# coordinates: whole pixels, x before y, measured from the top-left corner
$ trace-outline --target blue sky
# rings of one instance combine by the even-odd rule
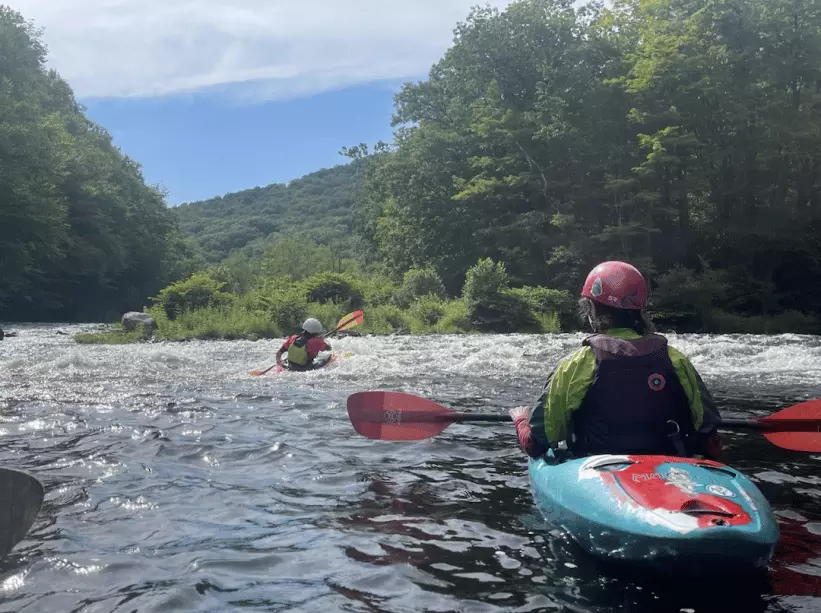
[[[390,120],[395,88],[388,83],[374,83],[282,101],[268,101],[251,104],[227,103],[212,95],[194,95],[190,97],[102,99],[84,101],[89,117],[107,128],[123,151],[142,164],[145,177],[149,183],[160,183],[169,191],[168,201],[171,205],[277,182],[285,182],[318,169],[346,162],[338,153],[341,146],[391,140]]]
[[[164,185],[170,205],[291,179],[346,160],[337,154],[341,146],[391,139],[392,96],[402,82],[423,78],[452,42],[453,29],[477,2],[504,8],[506,0],[181,0],[5,0],[44,31],[43,38],[49,50],[49,65],[68,81],[91,118],[105,127],[123,151],[142,165],[147,182]]]

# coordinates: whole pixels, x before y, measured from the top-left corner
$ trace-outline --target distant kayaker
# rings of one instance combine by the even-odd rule
[[[598,454],[660,454],[718,459],[722,450],[717,428],[720,416],[711,396],[691,362],[680,351],[668,346],[666,337],[651,333],[652,325],[643,312],[647,305],[648,291],[645,279],[635,267],[624,262],[610,261],[597,265],[588,276],[581,292],[580,311],[595,333],[584,340],[581,348],[561,362],[550,375],[541,396],[533,408],[519,407],[510,410],[522,449],[533,458],[541,457],[550,449],[577,457]]]
[[[331,351],[331,346],[324,338],[319,336],[323,331],[323,325],[315,318],[308,318],[302,325],[302,331],[288,338],[276,354],[277,365],[282,366],[282,355],[287,352],[289,368],[293,370],[309,370],[314,366],[313,361],[321,351]]]

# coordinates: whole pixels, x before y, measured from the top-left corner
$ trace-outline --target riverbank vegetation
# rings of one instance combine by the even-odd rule
[[[13,10],[0,5],[0,188],[0,320],[81,320],[117,318],[129,306],[155,293],[167,283],[196,269],[196,263],[187,261],[194,247],[178,230],[175,214],[166,208],[162,192],[144,183],[139,165],[116,149],[106,131],[86,118],[67,83],[46,66],[46,51],[34,26]]]
[[[273,245],[261,262],[236,259],[195,274],[162,290],[147,310],[159,327],[152,336],[138,331],[130,333],[115,330],[107,333],[77,335],[75,339],[82,343],[135,342],[142,340],[233,339],[254,339],[282,337],[296,331],[307,317],[316,317],[329,328],[345,314],[361,308],[365,309],[365,323],[356,329],[359,334],[467,333],[477,331],[500,331],[559,332],[559,311],[571,309],[573,301],[567,293],[538,287],[509,289],[509,277],[503,264],[484,259],[470,269],[461,295],[449,296],[438,274],[431,268],[413,268],[405,273],[401,283],[396,283],[389,277],[361,271],[355,262],[343,263],[344,272],[314,271],[309,266],[302,271],[272,276],[269,271],[279,270],[291,260],[280,261],[281,246]],[[305,241],[300,244],[303,249],[321,250],[320,246]]]
[[[360,163],[352,213],[361,262],[378,265],[381,273],[394,280],[413,267],[435,268],[448,295],[463,296],[467,270],[486,257],[505,265],[510,287],[545,287],[575,295],[589,269],[601,260],[624,259],[639,266],[652,286],[651,309],[659,329],[687,332],[820,333],[821,297],[821,13],[810,5],[784,0],[701,0],[617,1],[610,7],[576,7],[568,0],[522,0],[502,11],[478,8],[456,30],[453,45],[422,82],[406,84],[396,98],[395,141],[370,152],[364,144],[345,149],[345,154]],[[556,312],[567,330],[574,322],[564,306]]]
[[[336,258],[354,257],[357,252],[354,217],[351,212],[357,196],[361,163],[354,163],[315,172],[285,184],[273,184],[266,187],[259,187],[180,206],[174,209],[183,232],[196,240],[203,258],[210,264],[219,263],[234,253],[258,259],[262,257],[267,246],[281,239],[298,235],[331,247]]]
[[[513,284],[542,285],[577,292],[587,272],[599,261],[622,258],[636,264],[652,281],[654,318],[661,326],[686,331],[820,331],[815,314],[821,311],[821,12],[814,4],[780,0],[621,0],[611,8],[574,8],[571,1],[532,0],[514,3],[504,12],[477,8],[456,31],[455,44],[431,70],[428,80],[407,84],[398,95],[395,121],[399,127],[392,150],[373,157],[365,173],[358,213],[365,239],[390,272],[432,261],[448,289],[458,286],[467,267],[483,256],[505,262]]]
[[[144,184],[137,165],[117,151],[106,132],[86,119],[67,85],[44,67],[45,52],[33,27],[7,8],[0,11],[0,67],[9,86],[0,91],[6,113],[0,117],[0,235],[0,319],[95,319],[146,306],[159,325],[155,338],[254,338],[286,335],[310,314],[329,324],[354,305],[366,308],[366,333],[574,330],[573,300],[588,270],[599,261],[619,258],[636,264],[651,281],[651,310],[660,329],[686,332],[821,333],[821,36],[821,13],[814,4],[782,0],[617,0],[610,6],[577,7],[569,0],[519,0],[503,11],[478,7],[456,28],[453,45],[423,81],[406,84],[396,98],[393,143],[342,148],[352,163],[282,185],[256,188],[167,211],[160,191]]]

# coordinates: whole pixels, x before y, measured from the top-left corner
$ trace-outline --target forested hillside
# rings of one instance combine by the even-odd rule
[[[506,262],[514,281],[577,290],[587,271],[599,260],[621,258],[641,266],[657,287],[654,306],[688,327],[699,327],[708,308],[754,316],[793,310],[821,312],[821,3],[785,0],[617,0],[612,8],[574,9],[572,0],[521,0],[502,12],[478,8],[456,29],[455,44],[431,70],[427,81],[407,84],[397,98],[396,121],[396,149],[370,164],[361,211],[368,239],[378,257],[400,272],[415,264],[433,263],[450,291],[457,291],[468,268],[484,255]]]
[[[55,72],[45,69],[46,51],[34,27],[9,8],[0,5],[0,320],[62,320],[114,318],[127,309],[141,309],[147,298],[168,283],[192,270],[184,261],[186,250],[172,215],[167,212],[162,194],[145,184],[138,165],[120,153],[104,130],[87,119],[67,84]]]
[[[351,256],[353,220],[351,210],[357,193],[359,163],[355,162],[315,172],[286,184],[273,184],[179,206],[175,209],[184,232],[198,241],[206,258],[211,262],[220,262],[236,249],[254,257],[261,256],[266,242],[297,235],[334,247],[342,255]]]
[[[546,312],[570,323],[570,306],[588,270],[598,261],[623,258],[639,266],[652,282],[652,310],[663,325],[693,331],[821,331],[821,70],[821,3],[790,0],[616,0],[609,8],[596,4],[579,8],[570,0],[519,0],[503,11],[478,7],[456,29],[453,44],[423,81],[406,84],[396,98],[394,143],[370,155],[362,145],[347,150],[354,162],[315,173],[287,184],[256,188],[166,211],[161,194],[144,184],[138,165],[119,153],[104,130],[86,120],[64,81],[44,68],[45,52],[34,31],[18,14],[2,8],[0,20],[0,318],[89,317],[136,307],[164,285],[208,264],[206,271],[164,295],[199,296],[177,309],[235,309],[237,331],[249,312],[265,330],[272,317],[284,331],[316,296],[337,295],[384,310],[385,330],[396,326],[400,315],[390,309],[409,309],[417,329],[551,329],[554,320],[538,320]],[[438,324],[448,308],[438,301],[455,299],[450,325]],[[209,322],[225,322],[226,312],[212,311]]]

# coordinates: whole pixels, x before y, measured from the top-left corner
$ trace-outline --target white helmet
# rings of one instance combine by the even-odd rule
[[[302,329],[311,334],[320,334],[323,330],[323,326],[317,319],[313,318],[308,318],[302,325]]]

